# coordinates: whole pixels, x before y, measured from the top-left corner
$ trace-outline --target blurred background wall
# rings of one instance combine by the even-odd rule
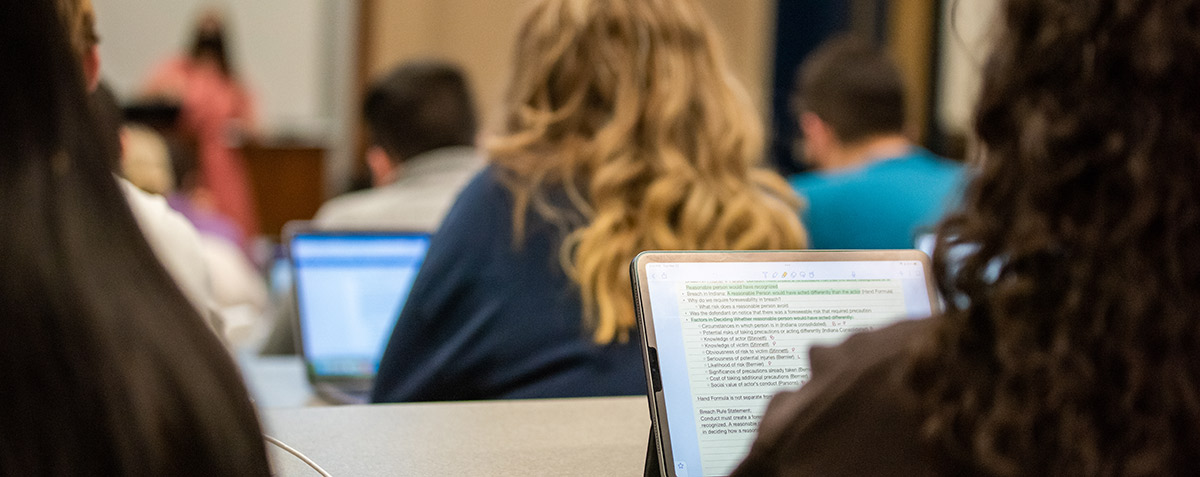
[[[464,65],[478,93],[478,100],[485,117],[491,118],[502,97],[510,71],[508,66],[512,58],[512,44],[523,17],[532,2],[526,0],[363,0],[365,27],[369,32],[365,48],[369,75],[374,76],[403,60],[423,56],[435,56],[451,59]],[[767,106],[775,0],[700,0],[723,36],[730,63],[760,108]]]
[[[265,200],[277,202],[269,230],[288,218],[303,218],[319,201],[350,189],[362,172],[362,136],[358,110],[360,93],[374,76],[407,59],[435,56],[461,62],[471,77],[486,124],[494,120],[508,75],[513,37],[532,0],[179,0],[148,2],[141,0],[95,0],[104,76],[122,100],[134,100],[153,65],[186,49],[194,16],[205,6],[216,5],[228,13],[234,60],[257,97],[268,156],[251,165]],[[784,174],[798,169],[792,153],[795,125],[786,106],[796,67],[821,40],[839,31],[854,31],[891,50],[902,67],[911,95],[910,114],[918,139],[936,152],[962,157],[964,137],[979,80],[978,67],[986,51],[986,32],[997,0],[698,0],[710,15],[723,38],[730,63],[775,133],[768,159]],[[292,148],[316,152],[316,172],[283,180]]]

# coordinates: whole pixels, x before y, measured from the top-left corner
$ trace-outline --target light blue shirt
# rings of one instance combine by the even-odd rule
[[[796,191],[807,203],[802,212],[802,219],[810,237],[810,247],[814,249],[912,249],[917,233],[934,224],[961,201],[964,178],[963,165],[914,147],[907,155],[872,161],[859,167],[835,171],[802,173],[791,177],[789,181]]]

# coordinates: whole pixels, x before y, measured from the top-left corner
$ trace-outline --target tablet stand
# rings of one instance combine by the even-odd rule
[[[655,433],[653,423],[650,428],[647,450],[644,469],[644,477],[662,477],[659,459],[659,454],[656,446],[654,437]]]

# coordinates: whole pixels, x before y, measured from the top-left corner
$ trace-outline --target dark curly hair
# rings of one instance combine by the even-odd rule
[[[963,209],[941,223],[934,265],[948,308],[933,337],[914,354],[909,377],[926,415],[922,431],[950,474],[997,475],[1200,475],[1200,187],[1200,0],[1009,0],[1001,5],[999,34],[987,65],[974,127],[981,144],[975,179],[968,189]]]

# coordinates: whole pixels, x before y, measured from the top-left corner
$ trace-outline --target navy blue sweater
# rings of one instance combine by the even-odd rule
[[[381,360],[371,400],[378,402],[535,398],[646,394],[646,384],[635,332],[628,342],[602,346],[594,344],[582,322],[579,287],[566,277],[557,258],[563,233],[531,211],[527,215],[525,240],[518,249],[513,242],[511,194],[499,181],[495,170],[491,166],[480,173],[461,194],[431,242],[431,246]]]

